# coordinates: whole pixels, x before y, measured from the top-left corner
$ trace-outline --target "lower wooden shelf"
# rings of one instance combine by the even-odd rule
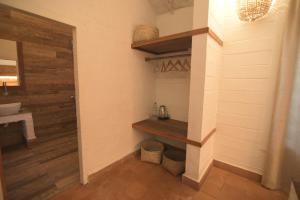
[[[202,146],[200,142],[198,142],[191,140],[187,138],[187,131],[188,123],[176,120],[171,119],[167,120],[154,120],[148,119],[132,124],[133,125],[131,126],[137,130],[150,134],[171,140],[173,140],[200,147]]]

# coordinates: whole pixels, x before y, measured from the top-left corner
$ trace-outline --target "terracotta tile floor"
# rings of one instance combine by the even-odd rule
[[[92,199],[107,200],[135,200],[139,199],[146,200],[224,200],[285,200],[288,198],[283,194],[276,191],[270,191],[262,187],[257,183],[251,181],[244,178],[218,168],[213,167],[200,191],[196,191],[187,186],[182,184],[180,178],[171,175],[160,166],[146,163],[140,161],[136,158],[130,158],[123,163],[93,178],[87,186],[78,186],[62,193],[54,199],[57,200],[88,200]]]

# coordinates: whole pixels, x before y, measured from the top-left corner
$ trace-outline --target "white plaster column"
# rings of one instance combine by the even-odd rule
[[[189,117],[188,138],[195,141],[200,142],[213,131],[216,127],[218,100],[218,92],[219,74],[222,64],[222,47],[217,43],[207,34],[201,34],[193,37],[192,51],[191,70],[189,113]],[[199,148],[191,145],[187,145],[186,171],[184,176],[193,181],[199,183],[207,170],[212,163],[214,158],[214,136],[212,136],[203,147]],[[219,35],[222,35],[222,23],[219,23],[223,16],[219,9],[222,7],[219,0],[195,0],[194,5],[193,30],[194,29],[209,27]]]
[[[202,123],[203,105],[204,87],[205,77],[206,55],[207,34],[200,35],[193,36],[192,45],[191,72],[190,88],[189,109],[189,115],[188,120],[189,124],[188,129],[188,138],[197,142],[201,142]],[[193,181],[200,182],[201,177],[199,171],[200,173],[200,160],[201,148],[190,145],[187,145],[186,156],[186,171],[184,176]],[[195,0],[194,3],[193,29],[203,28],[208,26],[208,18],[209,0]]]

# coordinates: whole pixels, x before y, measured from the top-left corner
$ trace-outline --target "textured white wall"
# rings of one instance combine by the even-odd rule
[[[202,121],[201,138],[202,141],[212,130],[216,128],[217,124],[218,94],[219,96],[219,77],[220,71],[223,66],[223,48],[217,43],[208,35],[206,49],[206,56],[205,79],[204,85],[203,108]],[[224,4],[223,0],[209,0],[208,26],[223,40],[223,26],[224,12],[223,8]],[[201,177],[203,176],[209,166],[212,162],[214,158],[214,144],[215,136],[212,136],[202,149],[201,147],[199,173]]]
[[[139,142],[144,139],[144,135],[133,130],[131,126],[132,123],[148,117],[154,99],[154,77],[150,66],[144,62],[144,54],[130,48],[133,29],[136,25],[146,23],[155,24],[155,14],[152,9],[147,0],[134,0],[128,1],[106,0],[99,1],[97,0],[83,1],[77,0],[48,0],[44,1],[34,0],[1,0],[0,2],[8,4],[21,9],[76,26],[79,90],[79,109],[81,120],[81,135],[84,177],[86,182],[87,176],[105,167],[135,150],[138,146]]]
[[[155,98],[158,105],[165,105],[168,107],[170,114],[173,119],[184,121],[188,120],[189,91],[189,82],[190,77],[189,73],[181,72],[169,72],[165,73],[156,73],[155,88]],[[187,7],[185,8],[178,9],[171,13],[170,12],[156,16],[156,25],[160,31],[160,36],[174,34],[186,31],[192,30],[193,22],[193,7]],[[177,59],[172,59],[173,63],[175,63]],[[169,60],[165,60],[166,62]]]
[[[296,180],[300,180],[300,170],[299,172],[300,164],[300,150],[299,146],[300,142],[300,112],[299,114],[300,106],[300,43],[298,52],[299,51],[297,59],[293,91],[289,113],[289,119],[288,123],[287,134],[285,144],[285,155],[283,167],[284,167],[283,178],[283,183],[284,189],[288,191],[291,179]]]
[[[193,37],[191,82],[190,91],[189,128],[188,138],[201,142],[216,126],[218,101],[218,94],[219,72],[222,65],[222,49],[211,37],[206,34]],[[214,158],[214,136],[201,148],[187,145],[187,154],[186,173],[183,175],[195,181],[199,182]],[[217,34],[222,34],[222,27],[221,27],[223,17],[222,14],[222,10],[218,9],[223,7],[218,4],[223,2],[221,1],[201,1],[199,0],[194,2],[194,21],[193,25],[194,29],[210,26]]]
[[[173,13],[168,12],[168,13],[157,15],[156,20],[156,26],[158,27],[160,32],[160,36],[163,36],[187,31],[192,30],[193,24],[193,7],[187,7],[185,8],[177,9],[173,11]]]
[[[190,76],[190,72],[169,72],[165,73],[157,72],[155,75],[155,101],[158,105],[166,105],[168,109],[171,118],[182,121],[188,121],[189,98]],[[192,30],[193,16],[193,7],[188,7],[186,8],[178,9],[171,13],[170,12],[162,14],[156,16],[156,25],[160,31],[160,36],[163,36],[182,32]],[[186,148],[185,144],[179,142],[171,141],[167,139],[156,137],[156,139],[168,144],[175,146],[182,149]],[[168,60],[164,60],[157,63],[153,62],[154,65],[158,64],[162,64],[163,61],[168,63]],[[176,62],[176,58],[172,59],[173,64]],[[190,62],[190,59],[187,60]],[[182,59],[179,60],[183,61]]]
[[[223,66],[222,53],[222,48],[212,38],[208,37],[207,41],[206,54],[207,54],[206,59],[205,84],[204,89],[202,122],[201,139],[202,141],[212,130],[216,128],[217,124],[218,97],[219,93],[219,77],[220,71]],[[214,148],[215,148],[214,144],[215,136],[212,136],[209,140],[204,146],[201,150],[200,165],[200,169],[201,177],[204,173],[214,159]],[[212,10],[211,12],[216,12],[216,10]]]
[[[282,26],[279,12],[272,13],[264,19],[253,23],[245,23],[238,20],[235,8],[235,1],[231,0],[226,3],[226,7],[224,37],[224,63],[221,74],[219,102],[217,126],[217,135],[215,149],[215,159],[261,174],[263,171],[267,147],[267,143],[272,113],[274,95],[278,66],[279,49],[281,40],[279,39],[282,32]]]
[[[188,121],[188,116],[189,94],[189,73],[185,72],[167,72],[165,73],[157,73],[155,81],[155,99],[158,105],[166,105],[168,109],[170,115],[172,119],[183,121]]]

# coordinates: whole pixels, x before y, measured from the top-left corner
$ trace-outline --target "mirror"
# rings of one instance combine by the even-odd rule
[[[21,69],[21,63],[22,63],[20,58],[23,58],[20,56],[21,48],[21,43],[19,43],[15,41],[0,39],[0,87],[4,85],[3,84],[5,81],[7,86],[12,86],[16,87],[17,86],[21,86],[21,80],[20,75],[22,70]]]

